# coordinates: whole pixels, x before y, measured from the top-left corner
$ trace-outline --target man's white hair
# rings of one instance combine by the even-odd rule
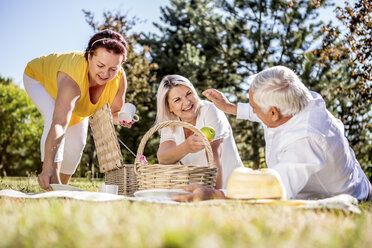
[[[296,114],[306,107],[311,98],[310,92],[302,82],[295,72],[288,68],[283,66],[276,66],[262,71],[254,75],[250,78],[251,82],[250,89],[254,92],[253,99],[257,105],[261,108],[264,113],[267,113],[270,107],[276,107],[283,116],[292,116]]]
[[[194,87],[190,81],[186,78],[182,76],[178,75],[168,75],[163,78],[159,86],[157,93],[157,107],[156,124],[164,121],[171,120],[179,120],[179,117],[170,112],[168,100],[169,91],[173,88],[182,85],[188,87],[195,95],[197,99],[197,106],[194,107],[199,110],[200,99]],[[176,128],[172,128],[173,131]]]

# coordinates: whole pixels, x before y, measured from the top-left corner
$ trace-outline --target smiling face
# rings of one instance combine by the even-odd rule
[[[196,120],[198,107],[199,107],[198,99],[191,89],[183,85],[178,86],[174,87],[169,91],[167,100],[170,112],[171,112],[177,116],[183,121],[187,122],[192,123]]]
[[[90,53],[88,56],[88,65],[89,81],[91,86],[99,85],[103,85],[112,80],[116,76],[119,71],[123,61],[124,57],[122,54],[116,54],[111,52],[104,48],[101,47],[96,49],[92,55]]]

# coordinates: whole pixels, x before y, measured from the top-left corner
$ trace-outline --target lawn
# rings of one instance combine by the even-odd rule
[[[304,210],[287,207],[277,207],[254,205],[250,205],[234,201],[212,201],[189,204],[172,205],[138,202],[132,202],[125,200],[102,203],[89,202],[64,199],[21,199],[0,198],[0,247],[185,247],[328,247],[372,247],[372,203],[361,202],[360,207],[362,214],[354,214],[337,210]],[[0,178],[0,189],[12,189],[24,192],[42,192],[38,186],[35,178]],[[80,187],[87,190],[98,191],[102,181],[91,181],[80,179],[73,179],[71,185]]]

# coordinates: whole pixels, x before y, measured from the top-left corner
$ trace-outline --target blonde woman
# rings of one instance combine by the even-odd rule
[[[243,166],[233,136],[231,127],[224,113],[215,107],[211,102],[200,99],[194,87],[188,79],[179,75],[167,75],[161,82],[157,94],[157,113],[156,124],[168,120],[180,120],[191,124],[200,129],[205,126],[211,126],[215,131],[215,137],[211,142],[214,161],[218,169],[216,185],[216,189],[226,188],[228,179],[233,169]],[[160,130],[161,134],[160,144],[157,155],[160,164],[172,164],[180,161],[184,164],[194,164],[207,165],[207,160],[202,140],[190,130],[182,127],[167,127]]]

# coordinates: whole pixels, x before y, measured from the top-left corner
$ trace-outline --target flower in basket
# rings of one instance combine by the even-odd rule
[[[137,158],[139,158],[140,159],[142,164],[148,164],[148,162],[145,156],[141,154],[137,154],[136,157]]]

